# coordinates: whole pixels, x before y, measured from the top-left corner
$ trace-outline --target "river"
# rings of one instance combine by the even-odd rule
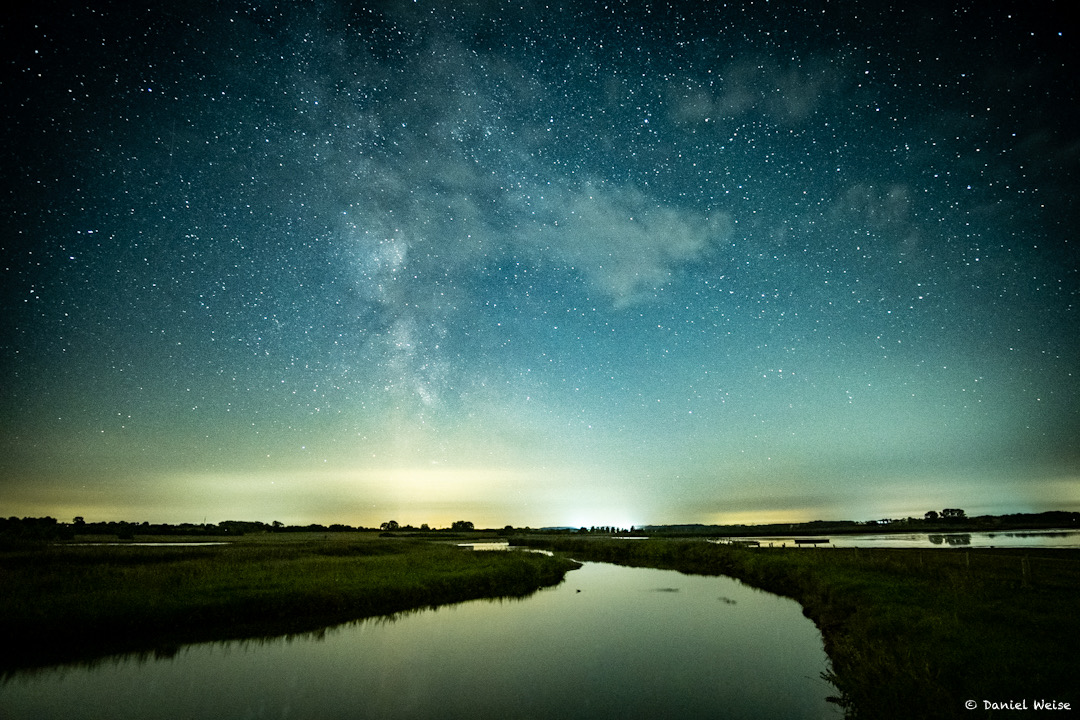
[[[671,571],[588,562],[559,585],[519,600],[475,601],[388,618],[359,621],[299,637],[189,645],[166,657],[117,657],[88,666],[68,666],[15,674],[0,686],[0,716],[9,720],[53,718],[167,719],[184,718],[617,718],[634,717],[819,719],[842,716],[825,698],[836,690],[820,677],[829,668],[819,632],[794,601],[756,590],[730,578],[690,576]]]

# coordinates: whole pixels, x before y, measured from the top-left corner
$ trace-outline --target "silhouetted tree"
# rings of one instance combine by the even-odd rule
[[[930,521],[936,521],[939,516],[936,510],[932,510],[925,513],[925,520]]]
[[[35,543],[48,541],[60,538],[69,540],[74,534],[67,526],[59,523],[56,519],[51,517],[37,518],[24,518],[20,519],[13,516],[4,521],[0,519],[0,545],[6,542],[18,543],[23,542]]]
[[[391,531],[398,530],[400,526],[398,522],[394,520],[383,522],[380,526],[381,529],[385,531]]]
[[[474,523],[470,521],[461,520],[453,522],[450,530],[459,531],[470,531],[474,530]]]
[[[961,520],[966,518],[966,514],[963,509],[955,508],[947,508],[942,510],[941,515],[943,519],[950,520]]]

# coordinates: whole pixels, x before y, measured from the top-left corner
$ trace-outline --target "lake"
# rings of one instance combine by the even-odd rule
[[[829,543],[823,543],[821,547],[896,548],[947,548],[954,547],[979,548],[1080,548],[1080,531],[1069,529],[1051,530],[1016,530],[992,532],[850,534],[846,535],[821,535],[821,539],[828,539]],[[726,538],[722,541],[756,541],[763,547],[794,547],[796,538],[792,536],[773,536],[765,537]]]
[[[387,618],[363,620],[294,638],[187,645],[169,657],[118,657],[88,667],[70,666],[16,674],[0,686],[0,716],[7,719],[150,718],[599,718],[656,717],[752,719],[840,718],[843,713],[825,699],[836,690],[820,677],[829,668],[819,632],[794,601],[759,591],[730,578],[690,576],[671,571],[587,563],[558,586],[519,600],[475,601]]]

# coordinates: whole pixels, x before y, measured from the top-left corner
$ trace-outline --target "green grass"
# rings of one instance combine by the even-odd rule
[[[1077,706],[1080,671],[1080,554],[1068,551],[832,549],[732,548],[699,541],[651,540],[643,542],[564,539],[523,541],[571,553],[578,558],[675,569],[690,573],[730,575],[765,590],[796,599],[821,630],[832,668],[828,677],[838,689],[837,699],[848,718],[988,718],[982,701],[1022,700],[1055,699]],[[979,710],[972,712],[963,707],[966,700],[977,700]]]
[[[63,545],[0,552],[0,671],[92,658],[116,652],[160,649],[186,642],[277,635],[314,630],[339,622],[484,597],[525,595],[543,586],[557,584],[572,565],[565,560],[532,553],[473,552],[449,545],[348,534],[323,539],[295,537],[285,541],[273,536],[216,546],[192,547],[85,546]]]
[[[688,540],[623,541],[543,538],[522,541],[568,552],[574,557],[737,577],[751,585],[796,599],[822,631],[839,700],[849,718],[982,718],[982,700],[1056,699],[1077,705],[1076,679],[1080,676],[1080,554],[1071,551],[818,549],[735,548]],[[229,545],[202,547],[86,547],[58,545],[0,551],[0,671],[99,657],[114,652],[168,649],[180,643],[303,632],[354,619],[481,597],[521,595],[561,580],[569,565],[561,559],[522,553],[474,553],[444,544],[351,533],[325,536],[247,536]],[[978,712],[962,708],[968,699],[979,701]]]

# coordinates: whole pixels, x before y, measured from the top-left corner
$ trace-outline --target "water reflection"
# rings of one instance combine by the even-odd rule
[[[469,548],[475,551],[483,552],[492,551],[508,551],[534,553],[545,555],[550,557],[554,556],[554,552],[544,549],[530,548],[522,546],[513,546],[507,541],[480,541],[482,542],[462,543],[457,543],[457,547]]]
[[[34,674],[19,674],[0,687],[0,716],[7,718],[265,718],[397,718],[534,717],[585,718],[648,717],[805,718],[840,717],[824,698],[835,691],[819,677],[827,667],[819,633],[795,602],[760,592],[727,578],[684,576],[677,572],[588,563],[559,586],[520,600],[465,603],[388,619],[370,620],[330,629],[318,636],[186,646],[167,658],[121,658],[90,668],[60,668]]]
[[[224,541],[158,541],[148,542],[111,541],[109,542],[72,542],[56,543],[60,547],[113,547],[117,548],[136,547],[198,547],[227,545],[231,543]]]
[[[832,535],[825,542],[819,543],[822,547],[901,548],[927,548],[960,546],[974,548],[1007,548],[1012,547],[1025,548],[1080,548],[1080,530],[1026,530],[1022,531],[946,533],[895,533]],[[796,547],[800,538],[779,536],[768,537],[726,538],[714,542],[766,547]]]
[[[940,545],[944,544],[950,546],[971,546],[971,534],[950,534],[946,535],[938,534],[931,534],[927,537],[931,543],[936,545]]]
[[[481,541],[483,542],[461,543],[457,543],[457,547],[470,548],[475,551],[505,551],[509,550],[510,546],[508,541]]]

